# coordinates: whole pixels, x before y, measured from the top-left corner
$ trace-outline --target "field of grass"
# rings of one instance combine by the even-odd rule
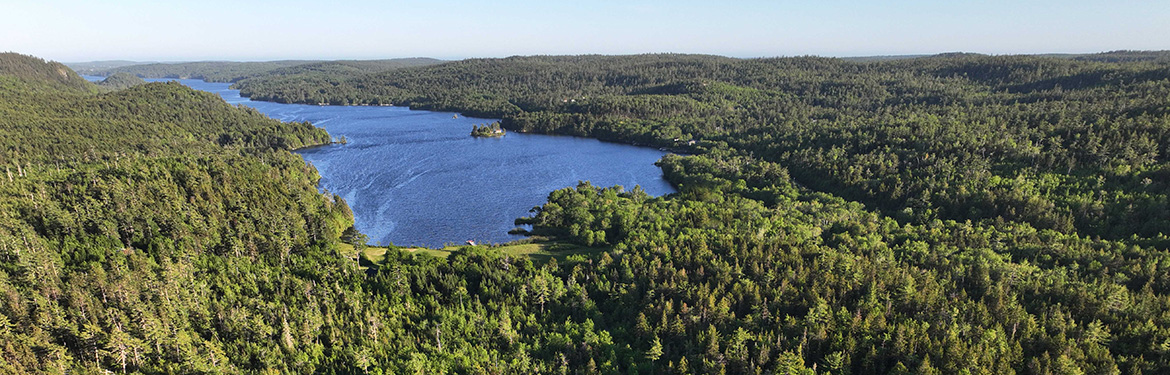
[[[525,243],[510,243],[487,247],[511,256],[522,256],[529,257],[534,263],[539,264],[547,263],[550,259],[556,259],[560,262],[573,255],[584,255],[601,253],[609,248],[601,247],[587,247],[559,241],[538,241]],[[445,258],[467,246],[448,246],[440,249],[435,249],[419,247],[393,248],[397,250]],[[387,251],[392,249],[387,247],[368,246],[361,250],[365,258],[376,264],[383,260]],[[353,246],[349,244],[341,243],[340,247],[343,252],[352,254],[355,258],[359,256]]]
[[[514,256],[526,256],[532,259],[534,263],[541,264],[545,263],[554,258],[559,262],[563,261],[570,256],[577,255],[597,254],[609,249],[600,247],[593,248],[557,241],[548,241],[546,242],[537,242],[511,245],[507,244],[497,247],[502,253]]]

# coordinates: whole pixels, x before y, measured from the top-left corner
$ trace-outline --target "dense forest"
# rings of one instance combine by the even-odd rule
[[[1170,372],[1170,254],[1166,251],[1170,66],[1158,53],[1116,52],[1085,59],[1062,57],[951,55],[855,62],[813,57],[748,60],[686,55],[522,57],[462,61],[376,73],[300,74],[240,80],[237,84],[254,98],[308,103],[397,104],[494,116],[509,130],[577,135],[686,150],[658,162],[679,193],[655,199],[640,190],[582,184],[556,191],[517,224],[530,224],[534,234],[595,248],[598,252],[542,262],[505,255],[490,247],[467,247],[445,259],[398,250],[377,261],[345,253],[338,237],[356,238],[345,202],[315,188],[316,172],[289,149],[328,142],[329,136],[305,123],[282,123],[177,84],[153,83],[107,93],[71,81],[51,64],[21,55],[0,55],[0,129],[7,176],[0,185],[0,372],[289,373],[826,374],[1150,374]]]
[[[50,62],[13,53],[0,53],[0,70],[5,76],[18,77],[37,82],[37,88],[95,93],[100,90],[94,85],[63,64],[56,62]],[[6,95],[5,102],[18,99],[14,96],[11,97]]]
[[[133,74],[121,72],[110,75],[98,83],[98,86],[108,89],[115,90],[127,88],[139,85],[146,84],[145,80]]]
[[[509,130],[576,135],[683,150],[695,156],[664,159],[661,166],[683,193],[664,200],[630,197],[588,187],[554,194],[533,220],[544,233],[575,238],[580,244],[612,247],[610,269],[562,270],[562,277],[576,274],[585,296],[603,310],[591,320],[634,349],[660,351],[654,339],[668,343],[655,367],[686,360],[692,371],[745,373],[774,370],[780,353],[788,353],[805,365],[856,372],[894,372],[924,366],[952,373],[973,367],[1001,373],[1076,373],[1166,371],[1167,329],[1165,251],[1168,247],[1170,162],[1170,53],[1121,51],[1091,55],[1005,56],[962,54],[857,62],[815,57],[744,59],[688,55],[548,56],[477,59],[371,74],[313,79],[273,77],[243,80],[236,85],[252,98],[285,102],[404,105],[499,118]],[[729,361],[735,335],[751,343],[738,362]],[[626,323],[643,321],[654,328],[637,340]],[[671,329],[673,313],[686,321],[665,341],[661,331]],[[762,313],[779,320],[756,326]],[[722,320],[708,317],[716,307],[726,314]],[[869,311],[865,304],[886,304]]]
[[[171,63],[159,63],[120,65],[110,67],[94,66],[87,64],[74,64],[81,73],[90,75],[107,76],[117,73],[129,73],[144,78],[162,78],[201,79],[210,82],[233,82],[240,79],[265,72],[270,70],[320,62],[315,60],[283,60],[281,61],[248,62],[214,61]]]
[[[104,94],[67,68],[27,56],[0,53],[0,129],[0,253],[0,374],[137,372],[154,373],[231,372],[265,367],[259,363],[281,351],[281,340],[254,340],[269,330],[300,334],[304,327],[273,321],[274,317],[307,317],[334,306],[352,261],[337,255],[334,238],[353,221],[347,207],[335,198],[317,193],[315,171],[289,149],[329,142],[327,133],[306,123],[280,123],[249,109],[229,106],[217,96],[173,83],[146,84]],[[304,290],[317,284],[315,295]]]
[[[127,73],[144,78],[166,78],[199,79],[211,82],[235,82],[243,79],[276,76],[286,77],[307,74],[315,76],[328,75],[348,75],[381,72],[401,68],[436,64],[443,61],[429,58],[400,58],[402,59],[321,61],[307,60],[293,60],[258,62],[233,62],[225,61],[137,64],[106,67],[92,63],[73,64],[79,67],[85,67],[82,73],[101,76],[109,76],[119,73]]]

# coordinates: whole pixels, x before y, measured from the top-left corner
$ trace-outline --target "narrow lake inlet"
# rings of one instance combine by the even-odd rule
[[[638,184],[649,194],[658,196],[674,192],[654,163],[666,153],[657,149],[604,142],[592,139],[510,132],[500,138],[477,138],[469,136],[473,126],[490,123],[496,120],[456,116],[451,113],[413,110],[403,107],[322,106],[253,101],[242,97],[227,84],[186,79],[177,81],[193,88],[218,94],[231,104],[244,104],[281,121],[308,121],[327,130],[334,137],[345,137],[349,143],[310,148],[298,152],[321,173],[321,188],[343,197],[354,211],[357,229],[369,235],[371,243],[438,247],[444,244],[474,240],[481,243],[501,243],[524,237],[507,234],[516,218],[527,215],[532,207],[543,204],[549,192],[588,181],[597,186],[621,185],[629,190]]]

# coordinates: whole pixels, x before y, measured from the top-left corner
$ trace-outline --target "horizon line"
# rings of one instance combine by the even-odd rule
[[[444,57],[416,56],[356,58],[352,57],[334,58],[285,58],[263,59],[202,59],[186,60],[174,59],[158,60],[110,59],[79,61],[50,60],[66,64],[95,63],[104,62],[129,62],[145,64],[171,64],[209,62],[267,62],[290,61],[322,62],[327,61],[360,61],[406,59],[432,59],[444,61],[457,61],[479,59],[500,59],[518,57],[549,56],[628,56],[651,55],[689,55],[712,56],[746,60],[753,59],[762,59],[808,57],[814,57],[847,59],[870,58],[899,57],[911,58],[952,54],[969,54],[991,56],[1034,56],[1057,55],[1087,55],[1117,53],[1147,53],[1170,52],[1170,50],[1116,49],[1112,50],[1089,52],[1039,52],[1017,53],[993,53],[966,51],[948,51],[929,53],[901,53],[879,54],[835,55],[807,54],[779,55],[745,56],[725,55],[709,53],[657,52],[623,53],[539,54],[518,54],[502,56]],[[15,51],[7,51],[12,53],[25,54]]]

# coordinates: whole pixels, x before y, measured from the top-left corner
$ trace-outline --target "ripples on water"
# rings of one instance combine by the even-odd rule
[[[321,187],[343,197],[353,209],[357,228],[370,236],[371,243],[436,246],[469,240],[500,243],[523,237],[507,234],[515,218],[527,215],[530,208],[544,203],[549,192],[588,180],[599,186],[621,185],[630,188],[639,184],[651,195],[663,195],[674,191],[653,163],[665,155],[662,151],[581,138],[511,133],[501,138],[475,138],[468,136],[472,126],[494,121],[464,117],[452,118],[452,113],[415,111],[400,107],[351,107],[300,105],[250,101],[221,83],[208,83],[198,80],[180,80],[184,85],[218,94],[229,103],[253,107],[273,118],[285,121],[307,121],[324,128],[334,137],[345,136],[349,144],[324,146],[300,151],[301,155],[315,166],[322,176]]]

